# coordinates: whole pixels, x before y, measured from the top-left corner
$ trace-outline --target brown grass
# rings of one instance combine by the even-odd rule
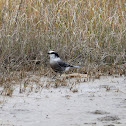
[[[99,1],[91,0],[70,0],[72,1],[64,0],[60,1],[56,0],[39,0],[35,1],[31,0],[1,0],[0,3],[0,67],[0,76],[3,76],[4,74],[8,74],[12,71],[28,71],[41,70],[43,74],[49,72],[47,71],[48,65],[48,61],[47,52],[51,49],[56,50],[60,55],[63,59],[73,64],[78,65],[84,66],[85,71],[81,71],[81,73],[87,72],[92,74],[92,67],[94,70],[96,69],[103,73],[107,71],[105,68],[110,68],[109,72],[110,74],[117,73],[114,71],[110,69],[116,67],[126,63],[126,5],[125,0],[97,0]],[[120,68],[122,74],[125,74],[125,68]],[[4,77],[0,79],[1,84],[5,79]],[[103,70],[101,66],[105,66]],[[117,69],[115,68],[118,73]]]

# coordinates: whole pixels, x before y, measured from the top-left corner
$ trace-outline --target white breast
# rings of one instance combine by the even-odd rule
[[[60,61],[62,59],[58,58],[50,58],[50,64],[54,64]]]

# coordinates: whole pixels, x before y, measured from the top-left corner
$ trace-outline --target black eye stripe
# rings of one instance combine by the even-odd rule
[[[53,53],[49,53],[52,54],[58,54],[55,52],[51,52]]]
[[[58,53],[54,52],[49,53],[51,54],[55,54],[55,56],[59,57]]]

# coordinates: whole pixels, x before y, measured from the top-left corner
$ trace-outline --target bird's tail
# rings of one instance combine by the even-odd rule
[[[72,66],[75,68],[82,68],[82,66]]]

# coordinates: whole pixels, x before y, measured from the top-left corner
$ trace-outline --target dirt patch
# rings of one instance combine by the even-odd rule
[[[119,117],[117,116],[107,116],[99,118],[98,119],[98,120],[103,121],[112,121],[119,120]]]
[[[109,114],[111,113],[100,110],[96,110],[93,112],[90,113],[97,114],[104,115],[105,114]]]

